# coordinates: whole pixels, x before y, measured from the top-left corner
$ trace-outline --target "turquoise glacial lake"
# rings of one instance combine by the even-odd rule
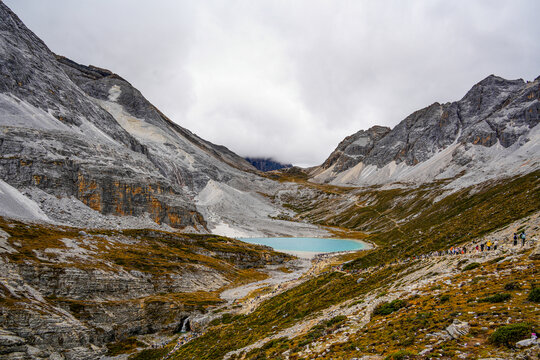
[[[291,237],[289,238],[240,238],[239,240],[250,243],[269,246],[278,251],[297,254],[300,253],[312,254],[323,253],[361,250],[366,249],[368,245],[360,241],[344,239],[322,238],[300,237]]]

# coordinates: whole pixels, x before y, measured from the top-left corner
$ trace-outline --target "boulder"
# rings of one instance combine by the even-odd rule
[[[458,339],[460,337],[469,333],[470,329],[468,322],[463,322],[457,319],[454,319],[453,323],[446,328],[447,333],[454,339]]]
[[[533,345],[538,344],[538,343],[537,339],[532,339],[532,338],[530,339],[522,340],[516,343],[516,347],[521,348],[528,347]]]

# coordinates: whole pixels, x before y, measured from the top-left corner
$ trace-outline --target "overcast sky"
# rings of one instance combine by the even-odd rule
[[[433,103],[458,100],[476,83],[491,74],[513,79],[534,80],[540,73],[540,0],[431,1],[319,1],[315,0],[295,1],[230,0],[226,1],[130,0],[4,0],[35,33],[44,40],[53,51],[81,63],[107,68],[119,74],[135,86],[155,105],[176,122],[212,142],[224,145],[243,156],[266,156],[303,166],[320,164],[344,137],[375,125],[394,126],[412,112]]]

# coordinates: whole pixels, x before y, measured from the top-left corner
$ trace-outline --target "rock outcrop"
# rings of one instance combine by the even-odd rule
[[[453,323],[447,327],[446,326],[446,331],[453,339],[457,339],[469,333],[470,329],[470,325],[466,322],[461,321],[457,319],[454,319]]]

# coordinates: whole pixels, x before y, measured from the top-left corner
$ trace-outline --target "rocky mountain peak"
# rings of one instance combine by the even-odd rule
[[[472,87],[461,100],[444,104],[436,103],[412,113],[391,130],[385,130],[375,133],[360,131],[344,139],[326,161],[314,173],[314,179],[320,181],[333,181],[337,184],[354,184],[385,183],[393,181],[430,181],[438,178],[451,177],[487,166],[486,159],[503,156],[501,150],[486,151],[498,143],[502,149],[508,149],[505,157],[510,159],[512,153],[535,137],[538,131],[537,126],[540,121],[540,82],[538,78],[534,81],[526,83],[521,79],[515,80],[508,80],[494,75],[490,75]],[[528,164],[527,169],[534,169],[538,164],[538,151],[534,149],[534,144],[529,144],[519,157]],[[533,156],[534,161],[528,161],[527,156]],[[498,171],[494,168],[492,172],[494,177]],[[495,155],[498,151],[502,155]]]
[[[345,138],[338,146],[321,167],[327,169],[334,166],[335,171],[344,171],[353,166],[364,159],[367,154],[372,150],[376,143],[386,135],[390,130],[390,128],[376,125],[366,130],[361,130],[354,134]]]

